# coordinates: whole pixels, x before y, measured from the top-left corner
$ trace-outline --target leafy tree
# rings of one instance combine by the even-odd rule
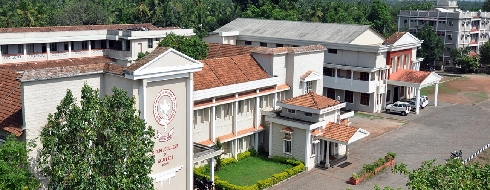
[[[383,34],[386,36],[387,35],[389,36],[390,34],[386,34],[388,26],[391,20],[391,15],[390,15],[388,7],[386,3],[379,0],[374,0],[372,4],[371,10],[367,18],[367,19],[373,23],[372,25],[374,29]]]
[[[220,153],[217,157],[216,155],[217,159],[217,163],[215,167],[215,170],[219,171],[220,170],[221,160],[221,155]],[[221,150],[222,148],[222,144],[219,138],[218,138],[215,145],[216,149]]]
[[[444,50],[444,46],[441,38],[437,37],[437,36],[433,28],[426,23],[421,30],[416,33],[416,37],[419,39],[424,41],[421,46],[421,48],[417,50],[417,55],[424,58],[423,62],[421,63],[421,67],[424,68],[428,68],[430,64],[431,65],[435,65],[435,61],[439,59],[439,58],[442,54]]]
[[[486,12],[490,12],[490,0],[485,0],[485,1],[482,6],[482,11]]]
[[[467,47],[463,47],[458,49],[459,48],[454,48],[454,47],[450,49],[450,55],[452,60],[455,66],[456,65],[460,65],[460,63],[458,63],[458,60],[466,56],[468,56],[471,50],[468,45]]]
[[[49,178],[49,189],[153,189],[153,180],[148,175],[154,162],[154,155],[150,154],[154,144],[152,140],[155,131],[151,127],[146,127],[144,120],[139,117],[135,108],[135,98],[127,96],[127,92],[121,89],[113,88],[111,97],[106,95],[100,98],[99,91],[91,88],[86,83],[81,91],[82,93],[81,100],[78,105],[70,90],[68,90],[66,96],[57,107],[57,112],[48,116],[48,123],[41,133],[41,141],[43,146],[40,152],[39,168],[42,174]]]
[[[32,7],[31,3],[25,0],[21,2],[20,2],[17,7],[17,14],[22,17],[23,17],[23,26],[25,27],[29,27],[36,26],[35,19],[35,18],[37,15],[37,11]]]
[[[395,173],[399,173],[408,176],[409,180],[406,185],[411,189],[446,189],[450,190],[469,189],[488,189],[490,186],[490,181],[488,177],[490,174],[490,165],[481,165],[477,163],[463,165],[460,159],[452,159],[448,162],[442,165],[435,165],[436,158],[432,160],[424,161],[420,168],[410,171],[405,164],[398,164],[391,170]]]
[[[189,38],[187,38],[184,36],[176,35],[172,33],[163,38],[161,42],[159,42],[159,46],[166,47],[170,47],[194,59],[199,60],[204,59],[207,57],[209,49],[209,45],[206,43],[200,38],[196,36],[193,36]]]
[[[147,50],[145,53],[141,52],[138,53],[138,56],[136,60],[137,61],[149,54],[149,53]]]
[[[463,56],[463,57],[458,59],[457,62],[461,67],[465,73],[467,73],[474,72],[477,68],[478,70],[479,64],[479,57],[476,55],[472,57],[467,56]]]
[[[7,139],[3,145],[0,145],[0,189],[9,189],[13,190],[28,189],[35,189],[40,187],[39,179],[35,178],[33,174],[29,170],[30,165],[28,161],[27,153],[31,151],[35,146],[34,142],[25,143],[27,142],[19,142],[12,133]]]
[[[480,52],[479,57],[480,55],[480,63],[484,65],[490,65],[490,43],[487,41],[481,46],[479,50]]]
[[[94,25],[109,24],[109,17],[106,11],[100,6],[93,2],[89,0],[83,0],[81,1],[72,1],[64,6],[62,10],[54,14],[53,15],[51,21],[51,25],[64,26],[87,25]]]

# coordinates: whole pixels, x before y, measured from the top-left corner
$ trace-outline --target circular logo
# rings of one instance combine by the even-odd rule
[[[159,92],[154,101],[153,108],[153,112],[156,122],[164,127],[165,132],[166,134],[167,129],[167,125],[173,120],[176,114],[177,106],[176,97],[174,93],[170,90],[168,89],[164,89]]]

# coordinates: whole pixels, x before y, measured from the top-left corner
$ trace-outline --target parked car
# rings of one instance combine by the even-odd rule
[[[421,96],[420,97],[420,108],[424,108],[429,104],[429,100],[427,96],[423,95]],[[416,101],[416,97],[412,98],[411,97],[410,101],[415,103]]]
[[[404,116],[410,113],[411,107],[409,103],[405,102],[395,102],[394,104],[390,104],[386,106],[386,113],[388,113],[388,114],[393,112],[395,113],[399,113]]]

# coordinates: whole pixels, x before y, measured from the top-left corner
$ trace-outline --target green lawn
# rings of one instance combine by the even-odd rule
[[[291,165],[283,164],[275,162],[265,156],[257,156],[259,157],[250,156],[243,159],[235,163],[230,164],[223,166],[220,170],[215,172],[215,174],[221,180],[227,181],[232,184],[242,186],[248,186],[256,184],[257,181],[262,180],[269,178],[274,174],[283,172],[284,169],[289,169],[294,167]]]

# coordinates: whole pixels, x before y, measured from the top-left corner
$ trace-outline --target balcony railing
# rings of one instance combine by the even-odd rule
[[[324,76],[323,79],[324,87],[327,87],[336,89],[340,89],[359,92],[370,93],[375,92],[377,87],[377,83],[382,81],[365,81],[354,78],[355,79],[351,79],[336,77]]]

